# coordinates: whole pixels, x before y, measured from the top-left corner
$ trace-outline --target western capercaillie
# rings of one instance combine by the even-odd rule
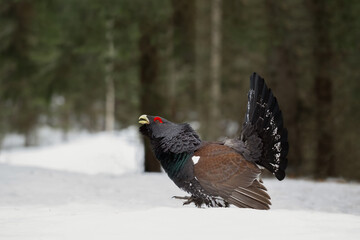
[[[287,130],[283,126],[282,114],[279,108],[277,101],[272,92],[261,77],[254,72],[250,78],[250,89],[248,93],[247,110],[241,132],[236,139],[228,139],[222,142],[206,142],[201,140],[196,132],[187,123],[177,124],[158,116],[141,115],[139,119],[141,133],[149,138],[155,155],[168,175],[178,187],[192,195],[187,197],[175,197],[186,200],[184,204],[194,203],[198,207],[205,205],[212,207],[227,207],[231,204],[243,208],[268,209],[271,204],[269,196],[260,178],[261,171],[265,168],[275,175],[278,180],[284,179],[287,162],[288,145]]]

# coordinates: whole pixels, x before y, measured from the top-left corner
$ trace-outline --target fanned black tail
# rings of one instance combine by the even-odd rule
[[[256,163],[264,167],[274,174],[278,180],[282,180],[285,176],[285,170],[287,166],[287,156],[289,147],[288,143],[287,130],[283,126],[283,120],[281,111],[278,105],[277,100],[262,78],[258,74],[253,73],[250,78],[250,89],[248,95],[248,103],[246,116],[241,135],[241,140],[246,143],[248,149],[253,149],[254,152],[251,154]]]

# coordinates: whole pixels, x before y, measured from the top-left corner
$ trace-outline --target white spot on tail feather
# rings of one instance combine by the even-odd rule
[[[281,153],[276,153],[275,155],[275,159],[276,163],[280,164],[280,161]]]
[[[270,166],[271,164],[274,168],[274,172],[276,173],[279,169],[279,165],[277,164],[270,163]]]
[[[247,109],[246,118],[246,120],[247,124],[250,120],[249,118],[250,118],[249,114],[250,110],[250,106],[251,108],[250,103],[251,103],[253,98],[255,94],[255,92],[253,89],[249,90],[248,97]]]
[[[196,164],[197,164],[200,158],[200,156],[193,156],[192,159],[193,163]]]
[[[276,142],[278,143],[274,144],[274,146],[273,150],[276,150],[277,152],[281,152],[282,148],[281,147],[281,142]]]

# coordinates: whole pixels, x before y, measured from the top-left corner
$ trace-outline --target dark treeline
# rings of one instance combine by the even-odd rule
[[[82,128],[92,131],[113,130],[136,124],[139,115],[143,113],[162,116],[176,122],[199,122],[201,138],[209,140],[235,136],[241,126],[246,108],[249,75],[255,71],[264,77],[277,96],[289,131],[290,146],[288,176],[308,176],[317,178],[338,177],[360,180],[360,112],[360,0],[291,0],[287,1],[257,0],[252,1],[242,0],[155,0],[151,1],[131,0],[73,0],[0,0],[0,141],[8,133],[15,132],[25,135],[25,145],[36,145],[34,135],[38,127],[46,124],[64,130],[64,135],[73,128]],[[159,165],[153,161],[151,152],[146,152],[146,170],[160,170]]]

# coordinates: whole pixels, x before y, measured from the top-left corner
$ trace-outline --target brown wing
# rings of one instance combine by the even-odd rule
[[[203,188],[210,193],[221,197],[230,203],[242,208],[268,209],[271,204],[269,195],[265,192],[266,188],[259,182],[258,178],[262,171],[253,163],[247,161],[238,153],[226,146],[217,144],[209,144],[202,147],[194,153],[195,158],[194,165],[194,173]],[[201,158],[196,158],[197,156]]]

